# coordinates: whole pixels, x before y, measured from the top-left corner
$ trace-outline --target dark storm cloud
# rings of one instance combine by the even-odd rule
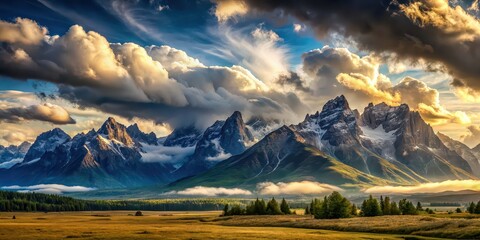
[[[49,122],[56,124],[72,124],[77,123],[70,115],[66,110],[59,106],[47,103],[43,104],[24,107],[15,107],[0,109],[0,121],[13,122],[19,122],[25,120],[33,120]]]
[[[288,85],[292,86],[297,90],[305,92],[309,92],[311,90],[307,87],[306,87],[304,82],[301,78],[296,72],[291,71],[287,74],[281,74],[276,82],[282,85]]]
[[[268,15],[278,20],[284,20],[292,16],[306,24],[312,29],[319,38],[323,38],[332,32],[337,32],[355,41],[360,49],[374,52],[380,54],[388,54],[393,53],[399,59],[415,62],[419,59],[424,59],[433,64],[439,64],[443,66],[441,70],[450,74],[456,79],[452,85],[469,88],[475,92],[480,91],[480,68],[478,64],[480,57],[480,25],[477,19],[461,6],[467,5],[464,1],[462,5],[454,2],[427,0],[423,1],[387,0],[344,0],[340,1],[320,0],[316,1],[306,0],[266,0],[262,1],[246,0],[240,5],[243,9],[246,5],[250,13],[275,13]],[[242,11],[232,11],[231,7],[229,12],[233,15],[241,15]]]
[[[59,91],[59,96],[83,107],[90,107],[129,118],[137,117],[154,120],[159,123],[167,122],[173,126],[192,124],[202,127],[209,125],[213,120],[226,117],[236,110],[240,110],[248,117],[258,114],[266,119],[270,118],[288,120],[295,118],[299,112],[304,113],[305,107],[294,93],[277,92],[258,79],[248,70],[240,66],[225,67],[221,66],[206,66],[197,59],[190,57],[183,51],[167,46],[155,46],[143,47],[133,43],[109,43],[105,37],[93,31],[87,31],[79,25],[73,25],[63,36],[49,36],[47,29],[28,19],[18,18],[14,22],[0,21],[0,33],[9,33],[0,35],[0,74],[23,80],[36,79],[57,84]],[[16,118],[6,120],[29,119],[30,115],[18,113]],[[6,119],[9,112],[4,113]]]

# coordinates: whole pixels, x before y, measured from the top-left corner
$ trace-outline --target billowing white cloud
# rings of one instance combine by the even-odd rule
[[[480,191],[480,180],[446,180],[448,181],[429,183],[425,183],[413,186],[376,186],[362,190],[366,193],[371,194],[403,194],[426,193],[436,193],[448,191],[458,191],[467,190]]]
[[[215,119],[227,117],[234,110],[241,110],[247,117],[257,113],[268,117],[295,118],[298,113],[305,114],[305,107],[293,92],[279,92],[269,87],[248,70],[240,66],[225,67],[213,66],[206,66],[196,59],[189,57],[185,52],[166,46],[152,46],[144,48],[132,43],[118,44],[110,44],[105,37],[93,31],[87,32],[80,26],[74,24],[65,35],[52,37],[47,35],[39,44],[31,44],[27,47],[21,42],[13,39],[0,47],[0,74],[20,79],[37,79],[58,84],[60,97],[82,107],[89,107],[128,118],[138,117],[153,120],[159,123],[169,123],[173,125],[192,124],[207,126]],[[252,46],[248,52],[252,53],[267,49],[262,58],[246,58],[244,66],[257,66],[258,70],[262,69],[264,76],[272,76],[269,71],[280,67],[276,61],[271,61],[272,57],[268,49],[279,40],[278,34],[260,29],[250,35],[258,44]],[[39,25],[27,25],[32,28]],[[278,54],[284,53],[279,50]]]
[[[214,13],[217,18],[219,22],[224,22],[231,18],[233,18],[237,16],[241,16],[247,13],[248,12],[248,8],[246,4],[241,0],[224,0],[220,1],[217,1],[217,6],[215,7],[215,11]]]
[[[196,147],[187,147],[183,148],[179,146],[172,146],[172,147],[160,145],[157,146],[153,145],[148,145],[144,144],[142,148],[145,152],[141,153],[142,157],[142,161],[147,162],[169,162],[174,163],[184,159],[188,156],[192,155]]]
[[[395,85],[391,81],[388,77],[379,72],[379,68],[381,64],[381,60],[373,56],[369,55],[361,57],[351,52],[344,48],[332,48],[327,46],[321,49],[313,50],[303,55],[303,67],[302,69],[310,80],[310,89],[319,97],[326,96],[330,98],[336,95],[343,94],[357,107],[363,107],[369,102],[385,102],[391,105],[398,105],[402,103],[406,103],[413,109],[419,111],[423,118],[428,122],[435,125],[451,123],[469,124],[471,121],[467,114],[461,111],[451,112],[444,108],[440,103],[440,99],[438,90],[431,88],[421,81],[410,77],[405,78]]]
[[[468,127],[467,128],[469,132],[461,136],[461,140],[467,145],[473,147],[478,146],[476,145],[480,144],[480,127],[472,125]]]
[[[329,193],[333,191],[342,191],[342,189],[338,187],[332,185],[309,181],[302,181],[298,182],[280,182],[276,183],[270,182],[265,182],[257,184],[257,190],[259,194],[266,195],[309,195],[318,194]]]
[[[250,195],[253,193],[249,191],[244,189],[236,188],[213,187],[211,187],[197,186],[195,187],[189,188],[179,191],[173,191],[165,193],[163,194],[168,195],[178,195],[199,196],[206,196],[210,197],[221,196],[242,195]]]
[[[42,102],[35,94],[18,91],[0,91],[0,122],[19,122],[31,120],[49,122],[55,124],[73,124],[75,121],[67,110],[60,106],[46,102]]]
[[[37,184],[39,185],[25,186],[19,186],[17,185],[0,187],[0,189],[15,191],[22,192],[34,192],[52,194],[60,194],[74,192],[83,192],[95,190],[95,188],[92,188],[80,186],[69,186],[58,184]]]
[[[75,121],[65,109],[59,106],[48,103],[43,103],[45,104],[33,105],[24,107],[20,107],[0,108],[0,121],[16,122],[20,122],[26,120],[35,120],[48,122],[56,124],[71,124],[76,123]]]
[[[45,27],[39,26],[36,22],[29,19],[21,18],[16,18],[14,23],[4,21],[0,21],[0,41],[3,42],[14,43],[18,43],[28,45],[34,45],[39,44],[45,38],[48,31]]]

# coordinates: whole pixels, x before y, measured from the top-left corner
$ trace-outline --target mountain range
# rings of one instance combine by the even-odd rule
[[[253,117],[246,123],[238,110],[225,120],[219,120],[203,131],[192,126],[177,128],[168,137],[159,138],[153,133],[143,133],[136,123],[127,127],[109,117],[100,128],[71,137],[59,128],[40,134],[33,144],[23,143],[18,146],[0,147],[0,185],[28,185],[52,183],[93,187],[101,189],[124,188],[139,188],[151,186],[160,191],[198,186],[237,187],[252,189],[260,182],[284,182],[308,180],[343,186],[406,185],[454,179],[478,179],[480,175],[480,146],[471,148],[440,133],[435,133],[431,126],[422,119],[419,113],[410,109],[408,105],[390,106],[384,103],[367,105],[361,114],[358,110],[351,109],[346,98],[341,96],[327,102],[319,112],[307,114],[301,123],[281,126],[278,122]]]

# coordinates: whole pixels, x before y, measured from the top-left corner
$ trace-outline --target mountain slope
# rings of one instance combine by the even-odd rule
[[[55,129],[45,132],[39,135],[29,149],[24,158],[23,162],[29,162],[36,159],[39,159],[45,152],[52,151],[58,146],[70,140],[70,136],[62,130],[56,127]]]
[[[418,112],[410,111],[409,107],[405,104],[394,107],[388,106],[384,102],[376,105],[370,104],[365,109],[360,117],[361,124],[371,130],[383,129],[384,133],[389,134],[393,137],[392,142],[386,146],[380,146],[374,142],[365,145],[380,155],[390,159],[390,161],[396,161],[400,162],[418,174],[432,181],[441,181],[451,179],[468,179],[475,178],[469,163],[455,152],[447,148],[433,131],[432,127],[423,120]]]
[[[414,172],[403,164],[397,161],[388,161],[382,156],[371,150],[372,142],[365,138],[366,134],[362,130],[358,122],[358,113],[350,109],[348,102],[343,95],[326,102],[321,112],[306,116],[305,120],[297,125],[291,125],[307,142],[322,151],[344,163],[358,170],[371,175],[399,183],[407,184],[428,181]]]
[[[46,151],[38,160],[26,161],[16,165],[1,175],[0,183],[4,185],[29,185],[43,183],[55,183],[69,185],[80,185],[101,188],[130,187],[172,182],[170,172],[174,170],[171,165],[164,163],[142,161],[141,148],[135,144],[132,138],[127,132],[125,126],[116,122],[114,118],[109,118],[96,133],[94,129],[86,134],[81,133],[61,144],[51,151]]]
[[[269,134],[263,139],[241,154],[230,158],[218,164],[214,167],[206,172],[194,177],[184,179],[170,184],[170,188],[182,188],[196,186],[224,186],[228,187],[239,186],[250,188],[254,188],[257,183],[268,181],[276,182],[283,181],[299,181],[304,180],[317,181],[336,185],[347,184],[387,184],[391,182],[363,173],[329,156],[310,145],[306,144],[304,139],[290,127],[284,126],[279,129]]]
[[[437,133],[437,135],[445,145],[447,147],[451,150],[454,151],[469,163],[470,167],[471,167],[474,174],[478,177],[480,176],[480,162],[476,155],[474,150],[469,148],[468,146],[445,135],[441,133]]]
[[[254,138],[250,131],[246,126],[240,112],[236,111],[224,121],[216,121],[213,125],[206,129],[201,138],[196,145],[194,153],[185,164],[176,171],[177,176],[181,178],[183,177],[195,175],[203,172],[210,168],[219,162],[233,155],[239,154],[246,150],[249,143],[253,142]]]
[[[23,159],[28,151],[31,145],[29,142],[24,142],[17,146],[13,145],[6,147],[0,145],[0,168],[9,168],[19,162],[23,161]]]

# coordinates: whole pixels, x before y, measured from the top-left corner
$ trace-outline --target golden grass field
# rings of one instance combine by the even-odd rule
[[[440,236],[453,238],[457,236],[465,236],[465,233],[476,233],[476,238],[480,237],[480,219],[466,219],[440,218],[424,216],[400,216],[390,217],[356,218],[337,220],[316,220],[304,215],[292,216],[251,216],[217,217],[221,212],[161,212],[143,211],[144,216],[136,217],[134,211],[110,211],[108,212],[73,212],[51,213],[0,213],[0,239],[315,239],[431,239],[418,236]],[[14,214],[17,219],[11,219]]]

